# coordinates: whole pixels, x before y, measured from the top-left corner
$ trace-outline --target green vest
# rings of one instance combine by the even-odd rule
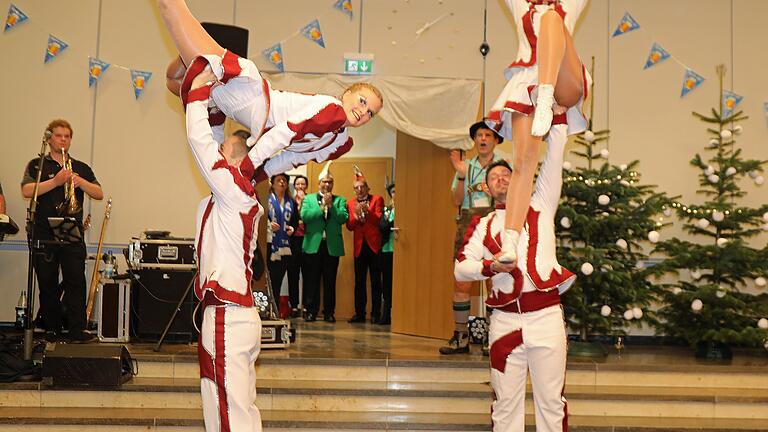
[[[342,227],[349,218],[345,197],[333,196],[332,205],[328,208],[327,219],[318,202],[318,194],[314,193],[306,196],[303,201],[300,215],[305,227],[305,232],[302,247],[303,253],[314,254],[318,252],[325,231],[328,251],[329,255],[337,257],[345,255],[342,233]]]

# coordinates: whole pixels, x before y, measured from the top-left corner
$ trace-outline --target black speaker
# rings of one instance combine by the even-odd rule
[[[249,33],[247,29],[230,25],[204,22],[200,23],[207,32],[219,45],[243,58],[248,58],[248,35]]]
[[[134,280],[131,287],[131,320],[130,325],[132,338],[148,342],[158,341],[179,301],[195,275],[195,270],[140,269],[134,272]],[[166,337],[166,341],[189,342],[197,339],[197,333],[193,324],[193,313],[198,301],[194,294],[194,290],[190,289]]]
[[[131,356],[126,347],[122,345],[102,345],[48,344],[43,359],[43,379],[52,380],[53,385],[59,387],[117,387],[131,378],[134,373]]]

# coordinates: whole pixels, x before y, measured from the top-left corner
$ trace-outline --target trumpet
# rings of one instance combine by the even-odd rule
[[[75,193],[76,189],[74,183],[74,173],[73,176],[64,186],[65,190],[65,196],[64,201],[57,206],[58,213],[62,216],[66,216],[73,217],[80,213],[82,209],[78,201]],[[63,169],[72,170],[71,158],[65,149],[62,149]]]

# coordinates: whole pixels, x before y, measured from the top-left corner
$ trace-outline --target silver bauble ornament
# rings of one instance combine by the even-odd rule
[[[607,205],[610,203],[610,199],[607,195],[603,194],[602,194],[598,196],[598,203],[601,205]]]
[[[592,142],[595,140],[595,136],[594,132],[590,130],[586,130],[583,135],[584,140],[588,142]]]
[[[704,174],[708,176],[714,174],[714,169],[712,166],[708,165],[707,166],[704,170]]]
[[[571,221],[567,216],[566,218],[565,216],[561,218],[560,223],[562,227],[566,228],[570,228],[571,226]]]
[[[648,240],[652,243],[656,243],[659,241],[660,235],[657,231],[650,231],[648,234]]]
[[[735,167],[728,167],[725,172],[726,177],[727,176],[731,176],[734,175],[737,171]]]
[[[764,318],[760,318],[762,319],[759,319],[757,324],[760,329],[768,329],[768,319]]]
[[[634,307],[632,310],[632,312],[634,319],[640,319],[643,317],[643,313],[642,309],[638,307]]]
[[[756,277],[754,281],[756,286],[761,288],[765,287],[767,283],[765,278],[761,276],[762,277]]]
[[[720,177],[719,176],[715,174],[712,174],[707,177],[707,178],[709,182],[714,184],[719,182],[720,181]]]
[[[600,312],[603,317],[607,317],[611,314],[611,310],[610,306],[606,305],[603,305],[601,308]]]
[[[762,175],[758,175],[754,180],[755,184],[759,186],[763,184],[765,180],[763,176]]]
[[[698,227],[702,229],[706,229],[710,224],[709,220],[708,220],[704,218],[701,218],[696,221],[697,228]]]
[[[563,164],[563,169],[567,170],[571,170],[572,168],[572,163],[568,161],[564,161]]]
[[[726,141],[731,139],[733,135],[731,131],[727,129],[725,129],[720,132],[721,139],[726,140]]]
[[[698,299],[694,299],[691,304],[691,309],[695,312],[701,311],[703,307],[703,303],[702,300]]]
[[[601,149],[603,150],[600,150],[600,156],[605,159],[607,159],[609,156],[609,150],[605,149]]]
[[[588,276],[589,275],[593,273],[594,269],[593,265],[588,262],[586,262],[582,264],[580,269],[583,274]]]
[[[616,247],[617,245],[620,249],[625,250],[627,249],[628,245],[627,241],[624,239],[621,238],[616,241]]]
[[[728,242],[728,239],[724,238],[718,238],[716,241],[717,246],[722,248],[726,246]]]
[[[633,313],[631,309],[629,309],[625,311],[623,315],[624,319],[628,320],[632,320],[634,317]]]
[[[741,134],[743,131],[743,127],[741,125],[737,125],[733,128],[733,132],[736,134]]]
[[[725,216],[723,212],[715,210],[715,211],[712,212],[712,219],[716,222],[720,222],[724,220],[724,216]]]
[[[690,270],[690,275],[692,279],[697,280],[701,278],[701,273],[699,269],[694,269]]]

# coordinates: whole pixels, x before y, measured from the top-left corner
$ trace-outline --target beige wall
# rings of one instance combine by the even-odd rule
[[[183,115],[177,100],[164,91],[164,67],[175,52],[152,1],[76,0],[13,0],[32,20],[0,36],[0,51],[4,66],[0,71],[4,98],[0,119],[3,141],[0,175],[12,218],[23,223],[25,203],[18,189],[24,165],[36,154],[44,125],[55,116],[69,118],[75,129],[73,155],[92,165],[107,194],[114,196],[113,218],[107,232],[107,243],[123,244],[146,228],[166,228],[181,236],[193,235],[195,206],[207,192],[194,167],[185,145]],[[640,158],[644,181],[695,201],[696,172],[687,165],[694,152],[702,149],[707,139],[703,126],[689,115],[692,110],[705,111],[718,101],[714,65],[725,62],[734,91],[745,96],[743,107],[751,117],[739,142],[747,156],[767,158],[768,128],[761,110],[768,93],[764,78],[768,63],[763,49],[768,33],[762,22],[768,14],[768,2],[759,0],[592,0],[578,25],[575,40],[583,59],[597,56],[595,127],[612,129],[611,162],[621,163]],[[477,48],[482,40],[483,0],[365,0],[360,25],[361,0],[352,0],[356,14],[353,21],[331,7],[333,1],[285,0],[280,2],[232,0],[189,0],[190,7],[201,20],[233,23],[250,29],[250,53],[259,67],[270,69],[259,56],[261,49],[285,38],[315,17],[320,17],[327,49],[323,49],[297,35],[284,42],[286,70],[324,73],[341,71],[343,53],[358,50],[375,53],[375,72],[387,74],[487,79],[487,108],[505,83],[501,69],[513,59],[516,48],[515,31],[502,0],[488,0],[488,40],[491,46],[485,75]],[[708,79],[703,86],[682,100],[679,96],[683,70],[672,60],[647,71],[641,70],[651,42],[660,41],[672,53]],[[94,89],[87,88],[87,56],[96,55],[110,62],[155,73],[140,100],[134,100],[128,72],[112,66]],[[393,156],[395,132],[380,124],[368,131],[357,131],[358,144],[350,156]],[[17,269],[25,264],[23,253],[6,249],[0,252],[0,292],[15,292],[24,284]],[[630,10],[644,29],[613,40],[609,36],[623,13]],[[71,44],[62,55],[45,66],[42,61],[48,32]],[[748,182],[747,206],[766,202],[766,185],[758,189]],[[415,31],[425,23],[449,12],[453,13],[415,40]],[[100,226],[103,203],[92,204],[95,226]],[[0,320],[10,319],[12,312],[0,306]],[[0,2],[0,12],[8,11],[8,0]],[[95,243],[98,229],[92,231],[88,240]]]

